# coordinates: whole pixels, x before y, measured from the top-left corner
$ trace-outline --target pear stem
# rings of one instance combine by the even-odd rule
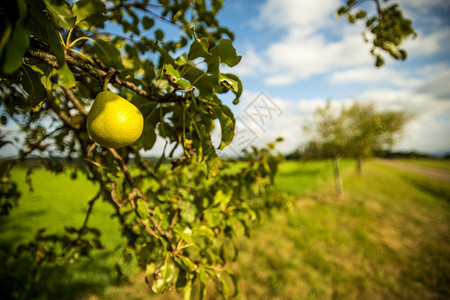
[[[110,80],[114,74],[114,72],[108,72],[106,77],[105,80],[103,87],[103,91],[108,91],[108,90],[107,86]]]

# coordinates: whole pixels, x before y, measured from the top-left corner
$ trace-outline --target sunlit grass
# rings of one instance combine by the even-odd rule
[[[98,191],[97,187],[80,174],[76,180],[72,180],[69,174],[55,175],[42,169],[35,170],[32,179],[33,192],[29,192],[29,186],[25,183],[26,169],[16,169],[13,173],[13,179],[17,182],[22,195],[19,201],[19,206],[13,209],[9,217],[0,218],[1,231],[0,236],[0,290],[5,292],[11,289],[25,290],[30,274],[32,265],[27,256],[23,255],[19,261],[14,261],[12,257],[7,255],[20,244],[32,241],[36,231],[41,228],[46,228],[46,234],[64,234],[64,226],[72,226],[78,229],[82,224],[88,207],[87,203]],[[43,266],[38,274],[37,289],[43,295],[37,294],[38,298],[47,299],[72,299],[87,290],[100,291],[107,286],[117,283],[121,278],[115,264],[121,259],[121,251],[115,248],[125,242],[120,233],[117,220],[110,217],[113,213],[112,207],[99,198],[89,219],[89,226],[99,228],[102,234],[100,239],[106,250],[94,251],[93,259],[84,258],[78,263],[61,266]],[[132,274],[137,271],[134,265],[128,266],[123,264],[121,271],[128,275]]]
[[[365,163],[363,176],[355,175],[353,160],[341,162],[344,181],[344,197],[334,198],[331,162],[284,162],[276,179],[278,190],[294,194],[298,199],[290,212],[279,211],[255,226],[251,240],[241,236],[237,242],[240,251],[238,259],[228,265],[238,277],[240,291],[238,299],[449,299],[450,273],[450,201],[450,188],[447,184],[383,166],[375,161]],[[40,297],[44,299],[89,299],[90,295],[96,295],[97,299],[145,299],[151,293],[143,281],[142,273],[133,265],[123,268],[130,281],[120,286],[115,264],[122,254],[113,247],[124,243],[115,220],[110,218],[112,211],[110,205],[99,200],[94,210],[91,225],[100,227],[103,241],[108,250],[97,252],[92,259],[83,259],[80,264],[61,267],[47,267],[42,270]],[[35,171],[33,185],[36,191],[30,195],[24,182],[25,170],[16,170],[14,176],[19,182],[23,195],[19,205],[6,220],[1,218],[0,251],[5,251],[14,244],[32,239],[35,228],[48,227],[48,232],[61,233],[64,225],[79,226],[82,222],[88,201],[98,189],[81,176],[73,182],[68,174],[55,176],[42,170]],[[27,270],[27,262],[20,261],[12,266],[10,259],[1,263],[1,288],[25,284],[21,277]],[[152,298],[162,299],[181,299],[182,295],[173,292]],[[211,286],[209,299],[218,299],[218,295]]]
[[[280,168],[279,172],[276,177],[276,183],[277,189],[297,196],[304,195],[308,192],[315,190],[320,186],[328,183],[332,183],[331,179],[333,175],[332,162],[327,160],[328,161],[314,161],[304,162],[288,161],[283,163]],[[353,162],[350,160],[340,160],[340,169],[345,170],[352,166]],[[334,188],[331,184],[330,189]]]
[[[259,228],[251,240],[241,240],[241,253],[238,262],[231,264],[239,279],[242,299],[417,299],[444,298],[449,295],[450,246],[448,235],[450,228],[450,205],[443,195],[430,194],[417,187],[397,172],[372,162],[367,164],[363,176],[354,175],[352,170],[348,170],[344,182],[346,195],[340,200],[318,191],[316,195],[300,199],[290,214],[280,213]]]

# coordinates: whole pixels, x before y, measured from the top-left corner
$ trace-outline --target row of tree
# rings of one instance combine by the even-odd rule
[[[304,159],[319,159],[328,158],[332,160],[337,194],[341,195],[343,191],[339,165],[339,158],[352,158],[356,159],[357,173],[362,174],[362,163],[363,159],[368,158],[388,150],[402,137],[407,123],[414,117],[405,111],[383,110],[377,110],[376,102],[361,102],[355,101],[349,106],[342,105],[339,111],[333,107],[331,102],[327,102],[325,106],[317,108],[315,112],[314,119],[304,126],[304,131],[313,135],[312,139],[307,144],[303,146],[301,151]]]

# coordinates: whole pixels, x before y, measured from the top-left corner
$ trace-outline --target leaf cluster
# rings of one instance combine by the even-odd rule
[[[375,64],[377,68],[383,66],[385,62],[382,53],[386,53],[396,60],[405,60],[407,57],[407,53],[404,49],[400,47],[404,41],[411,37],[414,38],[418,35],[413,28],[411,19],[405,18],[402,11],[397,3],[389,5],[383,7],[380,0],[370,0],[376,5],[376,14],[372,15],[368,14],[367,10],[361,8],[357,8],[362,1],[354,0],[347,0],[344,6],[339,7],[336,13],[337,17],[344,16],[352,25],[359,20],[365,21],[365,29],[363,33],[365,41],[373,44],[370,52],[376,59]],[[388,2],[391,0],[385,0],[382,2]]]
[[[74,180],[81,173],[100,187],[94,198],[88,200],[85,220],[79,228],[66,228],[63,235],[47,235],[44,229],[38,229],[34,240],[20,247],[16,253],[31,256],[37,267],[43,264],[72,262],[102,249],[98,229],[89,226],[90,215],[98,199],[106,200],[113,208],[127,242],[123,250],[125,262],[135,255],[146,274],[147,283],[156,294],[172,288],[184,289],[187,300],[192,293],[194,281],[199,281],[201,297],[205,295],[206,280],[214,280],[225,298],[238,291],[228,286],[234,279],[223,267],[227,259],[236,255],[237,249],[229,246],[238,231],[250,232],[251,226],[265,210],[286,205],[286,201],[273,193],[274,176],[281,158],[270,145],[263,149],[254,149],[240,173],[229,170],[219,157],[210,137],[215,126],[221,126],[221,139],[217,149],[223,149],[232,142],[235,132],[235,119],[228,103],[221,101],[221,94],[232,93],[236,105],[242,93],[242,83],[236,75],[222,72],[222,66],[234,67],[241,59],[233,45],[233,33],[219,24],[216,17],[223,0],[166,1],[80,0],[75,2],[62,0],[20,0],[1,5],[0,76],[0,106],[2,126],[12,125],[20,129],[15,141],[2,137],[0,147],[12,143],[19,151],[19,159],[24,160],[30,157],[41,157],[41,165],[54,172],[72,172]],[[105,148],[97,145],[89,138],[86,128],[86,117],[93,100],[104,86],[136,105],[145,118],[142,137],[132,145],[119,149]],[[7,214],[18,195],[8,175],[13,165],[5,161],[1,166],[2,214]],[[142,157],[142,151],[152,150],[158,137],[166,144],[156,164]],[[32,170],[27,173],[27,182],[32,190]],[[166,32],[179,31],[173,38]],[[170,167],[163,163],[169,159]],[[175,156],[180,149],[181,157]]]
[[[383,110],[377,110],[375,102],[362,102],[354,101],[350,106],[342,105],[338,111],[328,102],[324,107],[320,107],[316,110],[315,115],[316,119],[305,127],[305,131],[309,132],[313,134],[313,139],[305,146],[304,155],[308,158],[340,158],[344,157],[359,158],[371,157],[377,153],[381,153],[391,149],[394,144],[400,139],[408,122],[412,120],[413,116],[405,111]]]

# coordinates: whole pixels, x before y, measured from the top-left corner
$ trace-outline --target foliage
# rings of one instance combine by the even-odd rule
[[[339,112],[337,113],[329,101],[324,107],[319,107],[315,113],[315,120],[308,124],[304,128],[306,132],[311,132],[314,136],[310,143],[306,146],[305,153],[307,157],[314,158],[324,158],[343,157],[362,158],[371,157],[378,153],[391,149],[394,144],[401,138],[406,125],[414,116],[405,111],[383,110],[378,110],[375,102],[361,102],[355,101],[349,106],[342,105]]]
[[[1,5],[0,74],[1,125],[20,128],[21,135],[12,139],[3,132],[0,136],[0,147],[10,143],[19,149],[19,158],[40,157],[44,166],[56,173],[66,172],[68,167],[52,156],[63,156],[100,188],[97,194],[87,201],[86,217],[80,227],[66,227],[64,234],[49,234],[40,229],[32,241],[21,246],[19,250],[30,254],[36,265],[71,262],[102,247],[97,229],[91,226],[91,213],[101,197],[113,207],[123,235],[128,241],[123,255],[125,260],[133,253],[137,256],[139,265],[145,270],[147,282],[155,293],[161,293],[173,287],[184,291],[188,300],[194,286],[200,287],[200,297],[205,295],[206,280],[212,279],[225,298],[237,290],[228,287],[230,271],[223,269],[227,239],[231,239],[241,227],[247,232],[262,210],[286,205],[284,200],[274,195],[273,182],[281,157],[275,153],[273,143],[262,149],[255,149],[246,158],[248,165],[237,174],[219,172],[223,167],[210,136],[216,126],[220,126],[221,139],[217,148],[223,149],[233,141],[235,129],[235,119],[228,104],[221,100],[222,94],[230,93],[236,105],[242,93],[242,83],[236,75],[223,72],[222,67],[234,67],[241,59],[233,45],[233,33],[218,23],[217,14],[223,4],[223,0],[154,0],[78,0],[19,0]],[[90,140],[86,127],[87,109],[100,91],[109,89],[137,106],[144,117],[144,131],[137,143],[118,149],[101,147]],[[13,163],[8,161],[1,164],[2,193],[1,214],[7,214],[18,196],[15,186],[9,178]],[[142,151],[153,149],[157,139],[163,140],[165,145],[159,160],[153,164],[142,158]],[[378,38],[388,28],[388,36],[399,37],[386,26],[371,28]],[[396,21],[396,8],[383,14]],[[162,164],[168,158],[172,166],[166,169]],[[26,178],[32,191],[31,170]],[[177,149],[182,152],[181,158],[173,156]],[[391,45],[382,41],[382,48]],[[401,30],[401,40],[406,33]]]
[[[347,0],[345,5],[338,8],[336,13],[338,17],[344,15],[349,22],[353,24],[360,20],[365,21],[365,29],[363,33],[365,41],[373,44],[370,52],[376,59],[375,65],[379,67],[383,66],[385,62],[382,56],[383,52],[388,54],[396,60],[405,60],[407,57],[407,52],[399,46],[410,37],[416,38],[417,34],[413,29],[411,20],[404,17],[402,11],[397,3],[392,4],[388,6],[382,7],[381,0],[371,0],[376,6],[376,14],[368,16],[367,10],[357,7],[366,1],[360,0]],[[383,0],[383,2],[388,2],[391,0]]]
[[[0,161],[0,216],[4,216],[9,214],[10,210],[16,205],[19,197],[20,197],[20,193],[17,189],[17,186],[15,182],[11,180],[10,176],[10,172],[14,164],[13,161],[7,160],[3,161]]]
[[[341,117],[345,119],[345,128],[349,149],[346,151],[348,156],[361,159],[374,156],[377,153],[381,153],[390,149],[401,138],[406,125],[414,116],[404,111],[394,111],[392,110],[380,111],[376,109],[376,102],[371,102],[363,103],[355,101],[351,106],[342,108]]]
[[[325,158],[333,159],[336,192],[340,196],[343,192],[338,159],[345,157],[349,157],[357,159],[357,169],[358,173],[362,174],[362,159],[390,149],[401,136],[405,126],[412,116],[404,111],[377,111],[375,103],[371,102],[363,103],[356,101],[348,107],[342,105],[339,113],[332,107],[331,102],[327,102],[325,106],[317,108],[315,114],[316,120],[304,127],[304,131],[312,132],[313,136],[312,140],[306,145],[304,152],[304,159]]]
[[[75,2],[60,0],[20,0],[1,5],[0,88],[2,123],[19,127],[23,135],[14,144],[19,150],[19,157],[62,155],[69,161],[82,161],[75,166],[100,187],[97,194],[87,201],[87,212],[81,227],[66,227],[64,234],[48,234],[43,230],[37,231],[34,240],[19,247],[19,252],[28,252],[36,264],[72,262],[102,247],[97,229],[89,225],[91,213],[101,197],[115,209],[114,217],[119,220],[122,234],[128,239],[124,254],[125,261],[133,252],[137,257],[139,265],[145,270],[147,282],[155,293],[161,293],[175,286],[189,298],[194,280],[199,282],[201,297],[205,292],[205,284],[208,279],[214,280],[225,298],[235,289],[228,287],[230,271],[223,269],[225,248],[229,247],[227,241],[241,228],[247,231],[259,215],[258,211],[285,204],[273,195],[273,178],[281,158],[271,146],[254,153],[245,169],[238,174],[219,173],[221,161],[211,140],[212,129],[219,124],[222,132],[219,149],[226,147],[234,138],[235,119],[229,107],[220,100],[220,94],[232,93],[236,105],[242,92],[242,84],[237,76],[220,71],[222,66],[234,67],[241,59],[232,44],[233,33],[218,24],[216,16],[222,5],[222,0],[166,1],[79,0]],[[104,85],[139,107],[145,120],[143,136],[133,145],[118,149],[100,147],[90,140],[86,128],[86,111]],[[153,165],[141,157],[141,151],[152,149],[158,137],[166,142],[159,161]],[[3,202],[4,189],[12,196],[17,197],[8,178],[12,163],[2,163],[2,213],[12,206]],[[46,167],[56,173],[67,171],[67,167],[56,160],[42,159]],[[1,146],[14,142],[2,135]],[[165,159],[171,159],[170,169],[161,166]],[[182,157],[174,158],[174,152],[181,147]],[[177,34],[169,34],[174,28]]]

